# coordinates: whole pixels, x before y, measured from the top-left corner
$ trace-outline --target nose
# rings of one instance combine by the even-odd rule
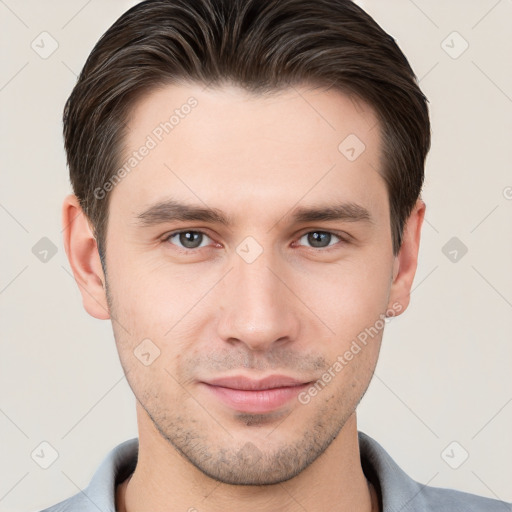
[[[270,350],[277,344],[284,344],[297,338],[300,326],[299,321],[300,316],[299,303],[289,288],[290,272],[286,272],[284,266],[279,266],[265,250],[254,262],[248,263],[238,256],[234,257],[234,267],[223,281],[220,300],[220,317],[218,325],[218,334],[221,339],[229,343],[243,343],[251,350],[263,352]]]

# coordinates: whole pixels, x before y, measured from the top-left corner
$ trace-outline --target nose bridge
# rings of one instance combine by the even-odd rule
[[[264,250],[255,246],[253,241],[249,240],[247,246],[242,242],[237,249],[237,253],[234,257],[233,268],[227,279],[224,296],[221,300],[223,305],[223,316],[220,322],[220,335],[226,341],[233,341],[237,340],[245,344],[252,350],[268,350],[274,342],[288,340],[296,337],[298,328],[297,320],[289,292],[277,276],[282,273],[282,266],[278,264],[277,259],[270,248]]]

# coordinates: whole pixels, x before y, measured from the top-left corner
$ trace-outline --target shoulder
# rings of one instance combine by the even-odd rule
[[[426,508],[418,510],[444,512],[512,512],[512,504],[502,501],[483,497],[469,493],[449,489],[419,485],[422,487],[421,494],[422,494],[421,501],[425,504]]]
[[[361,461],[364,473],[378,491],[382,512],[389,512],[512,512],[512,504],[455,490],[429,486],[419,483],[407,475],[384,449],[379,443],[363,432],[359,432],[359,442]]]
[[[85,495],[81,493],[78,493],[71,497],[54,505],[43,510],[40,512],[88,512],[93,510],[97,511],[98,510],[93,502]]]
[[[129,476],[133,471],[137,462],[138,452],[138,439],[136,438],[124,442],[112,449],[103,460],[97,469],[87,487],[69,498],[39,512],[99,512],[115,512],[115,498],[116,486]]]

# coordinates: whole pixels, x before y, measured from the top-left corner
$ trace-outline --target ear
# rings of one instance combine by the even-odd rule
[[[417,267],[421,230],[424,218],[426,207],[425,203],[420,199],[418,199],[404,227],[401,247],[398,254],[395,258],[393,268],[393,278],[390,291],[390,296],[387,309],[397,311],[395,316],[404,312],[408,306],[410,301],[410,293]],[[401,310],[396,307],[397,303],[401,305]]]
[[[92,316],[99,319],[106,319],[110,318],[106,295],[105,280],[96,241],[90,226],[89,220],[81,208],[78,199],[75,195],[68,195],[64,200],[62,210],[63,240],[66,253],[75,279],[79,287],[84,308]]]

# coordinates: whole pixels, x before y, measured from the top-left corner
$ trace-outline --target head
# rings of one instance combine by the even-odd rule
[[[368,386],[378,358],[385,318],[405,311],[415,270],[424,205],[420,198],[426,156],[431,142],[427,102],[404,55],[393,40],[363,11],[349,0],[196,0],[154,0],[140,3],[117,20],[95,46],[64,109],[64,135],[74,197],[65,199],[65,223],[75,216],[65,235],[65,246],[87,310],[95,318],[111,318],[121,363],[142,410],[161,436],[202,472],[227,483],[264,484],[286,480],[301,472],[326,450],[355,410]],[[209,384],[220,377],[244,376],[256,379],[279,373],[305,384],[300,395],[267,412],[226,403]]]

